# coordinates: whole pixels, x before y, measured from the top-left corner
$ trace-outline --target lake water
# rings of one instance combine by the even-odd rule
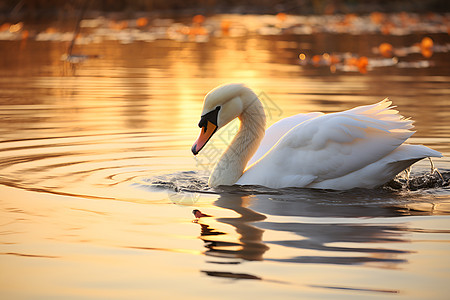
[[[399,35],[332,33],[300,34],[275,32],[271,34],[246,33],[198,40],[158,39],[147,41],[101,39],[75,46],[74,53],[92,55],[82,63],[71,65],[60,60],[67,48],[67,42],[33,39],[0,41],[0,267],[0,294],[2,299],[187,299],[243,299],[253,297],[266,299],[447,299],[450,292],[450,188],[440,182],[437,173],[430,175],[430,162],[424,159],[412,168],[412,179],[431,178],[433,183],[410,189],[403,187],[339,192],[302,189],[273,190],[254,187],[231,187],[212,190],[206,187],[207,176],[217,157],[214,150],[224,148],[235,130],[235,122],[214,137],[196,159],[189,150],[197,136],[203,97],[209,90],[224,82],[245,82],[260,95],[266,108],[269,125],[284,117],[303,112],[333,112],[374,103],[388,96],[403,114],[415,120],[416,132],[409,142],[426,145],[443,153],[445,158],[433,160],[435,165],[447,180],[450,170],[450,56],[445,49],[450,43],[448,33],[414,33]],[[429,58],[417,53],[409,53],[394,60],[377,56],[372,49],[386,41],[401,50],[420,42],[424,36],[432,37],[436,51]],[[369,67],[366,71],[344,63],[333,68],[322,62],[314,63],[309,57],[335,52],[343,61],[346,56],[369,57]],[[211,216],[195,220],[192,209],[198,209]],[[308,58],[302,63],[298,57],[302,52]]]

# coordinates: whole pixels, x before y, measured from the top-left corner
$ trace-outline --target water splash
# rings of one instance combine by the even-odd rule
[[[207,176],[204,176],[194,171],[184,171],[166,175],[162,175],[151,178],[143,179],[144,183],[153,187],[166,189],[170,191],[179,192],[205,192],[209,190],[207,182]]]
[[[436,169],[433,169],[429,172],[428,172],[412,176],[407,172],[401,173],[392,180],[383,186],[385,187],[383,188],[396,190],[415,191],[420,190],[431,189],[448,188],[450,185],[450,172],[440,172]]]
[[[185,171],[171,174],[157,176],[150,178],[146,178],[142,180],[143,184],[151,187],[164,189],[172,192],[179,193],[183,192],[200,193],[225,194],[256,194],[277,195],[295,194],[305,190],[311,191],[311,189],[297,188],[293,188],[273,189],[261,186],[223,186],[213,189],[208,186],[208,175],[194,171]],[[440,172],[433,167],[431,171],[417,174],[411,174],[408,170],[399,174],[392,180],[376,190],[393,191],[403,191],[401,192],[435,189],[445,189],[450,187],[450,171],[446,171]],[[354,189],[350,191],[335,191],[338,193],[345,193],[358,190],[362,190],[367,191],[364,189]]]

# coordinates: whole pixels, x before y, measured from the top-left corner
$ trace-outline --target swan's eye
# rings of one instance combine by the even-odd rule
[[[218,122],[218,113],[221,108],[220,106],[217,106],[215,109],[201,116],[201,119],[198,125],[201,129],[203,126],[205,133],[207,129],[207,125],[208,121],[217,126]]]
[[[201,128],[202,127],[206,127],[207,125],[207,120],[203,117],[202,117],[199,123],[198,122],[198,126]]]

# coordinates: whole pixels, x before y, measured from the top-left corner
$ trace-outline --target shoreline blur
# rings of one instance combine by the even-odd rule
[[[74,1],[29,0],[14,1],[0,0],[0,22],[13,22],[22,21],[39,22],[77,20],[81,12],[85,18],[96,18],[102,16],[115,19],[137,18],[142,16],[175,18],[184,17],[191,17],[197,14],[202,14],[208,16],[219,14],[268,14],[273,15],[279,13],[302,15],[366,14],[373,12],[392,13],[406,12],[411,13],[450,13],[450,2],[445,0],[419,1],[402,0],[388,2],[380,0],[364,1],[338,0],[334,1],[314,0],[293,1],[283,0],[260,1],[256,0],[231,1],[196,1],[156,0],[88,1],[84,0]]]

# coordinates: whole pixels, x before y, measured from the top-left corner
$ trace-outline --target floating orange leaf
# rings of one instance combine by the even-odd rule
[[[57,33],[57,32],[56,28],[52,27],[48,27],[45,31],[45,33],[51,34],[56,33]]]
[[[392,57],[393,51],[393,46],[391,44],[387,43],[383,43],[379,45],[379,51],[381,55],[388,58]]]
[[[319,55],[315,55],[312,57],[312,61],[315,66],[316,66],[320,63],[321,59],[321,56]]]
[[[369,62],[367,57],[363,56],[359,58],[357,62],[357,65],[359,72],[364,74],[367,73],[367,67]]]
[[[148,23],[148,19],[144,17],[140,17],[142,18],[138,18],[136,22],[137,26],[139,27],[143,27],[147,25]]]
[[[201,15],[195,15],[192,20],[194,24],[195,23],[198,24],[202,24],[205,20],[205,16]]]
[[[28,39],[29,35],[29,31],[27,30],[23,30],[22,33],[22,39]]]
[[[10,29],[11,25],[10,23],[5,23],[0,26],[0,30],[1,32],[8,31]]]
[[[287,15],[284,13],[278,13],[276,16],[276,17],[279,21],[283,22],[287,19]]]
[[[383,13],[379,12],[372,12],[370,15],[371,22],[375,24],[381,24],[385,19],[385,15]]]
[[[425,37],[421,40],[420,47],[423,49],[428,49],[432,48],[434,43],[433,44],[433,40],[429,37]]]
[[[223,20],[221,23],[221,26],[222,34],[227,35],[228,35],[231,27],[231,22],[227,20]]]
[[[422,48],[421,50],[421,54],[426,58],[430,58],[433,54],[433,52],[431,48]]]

